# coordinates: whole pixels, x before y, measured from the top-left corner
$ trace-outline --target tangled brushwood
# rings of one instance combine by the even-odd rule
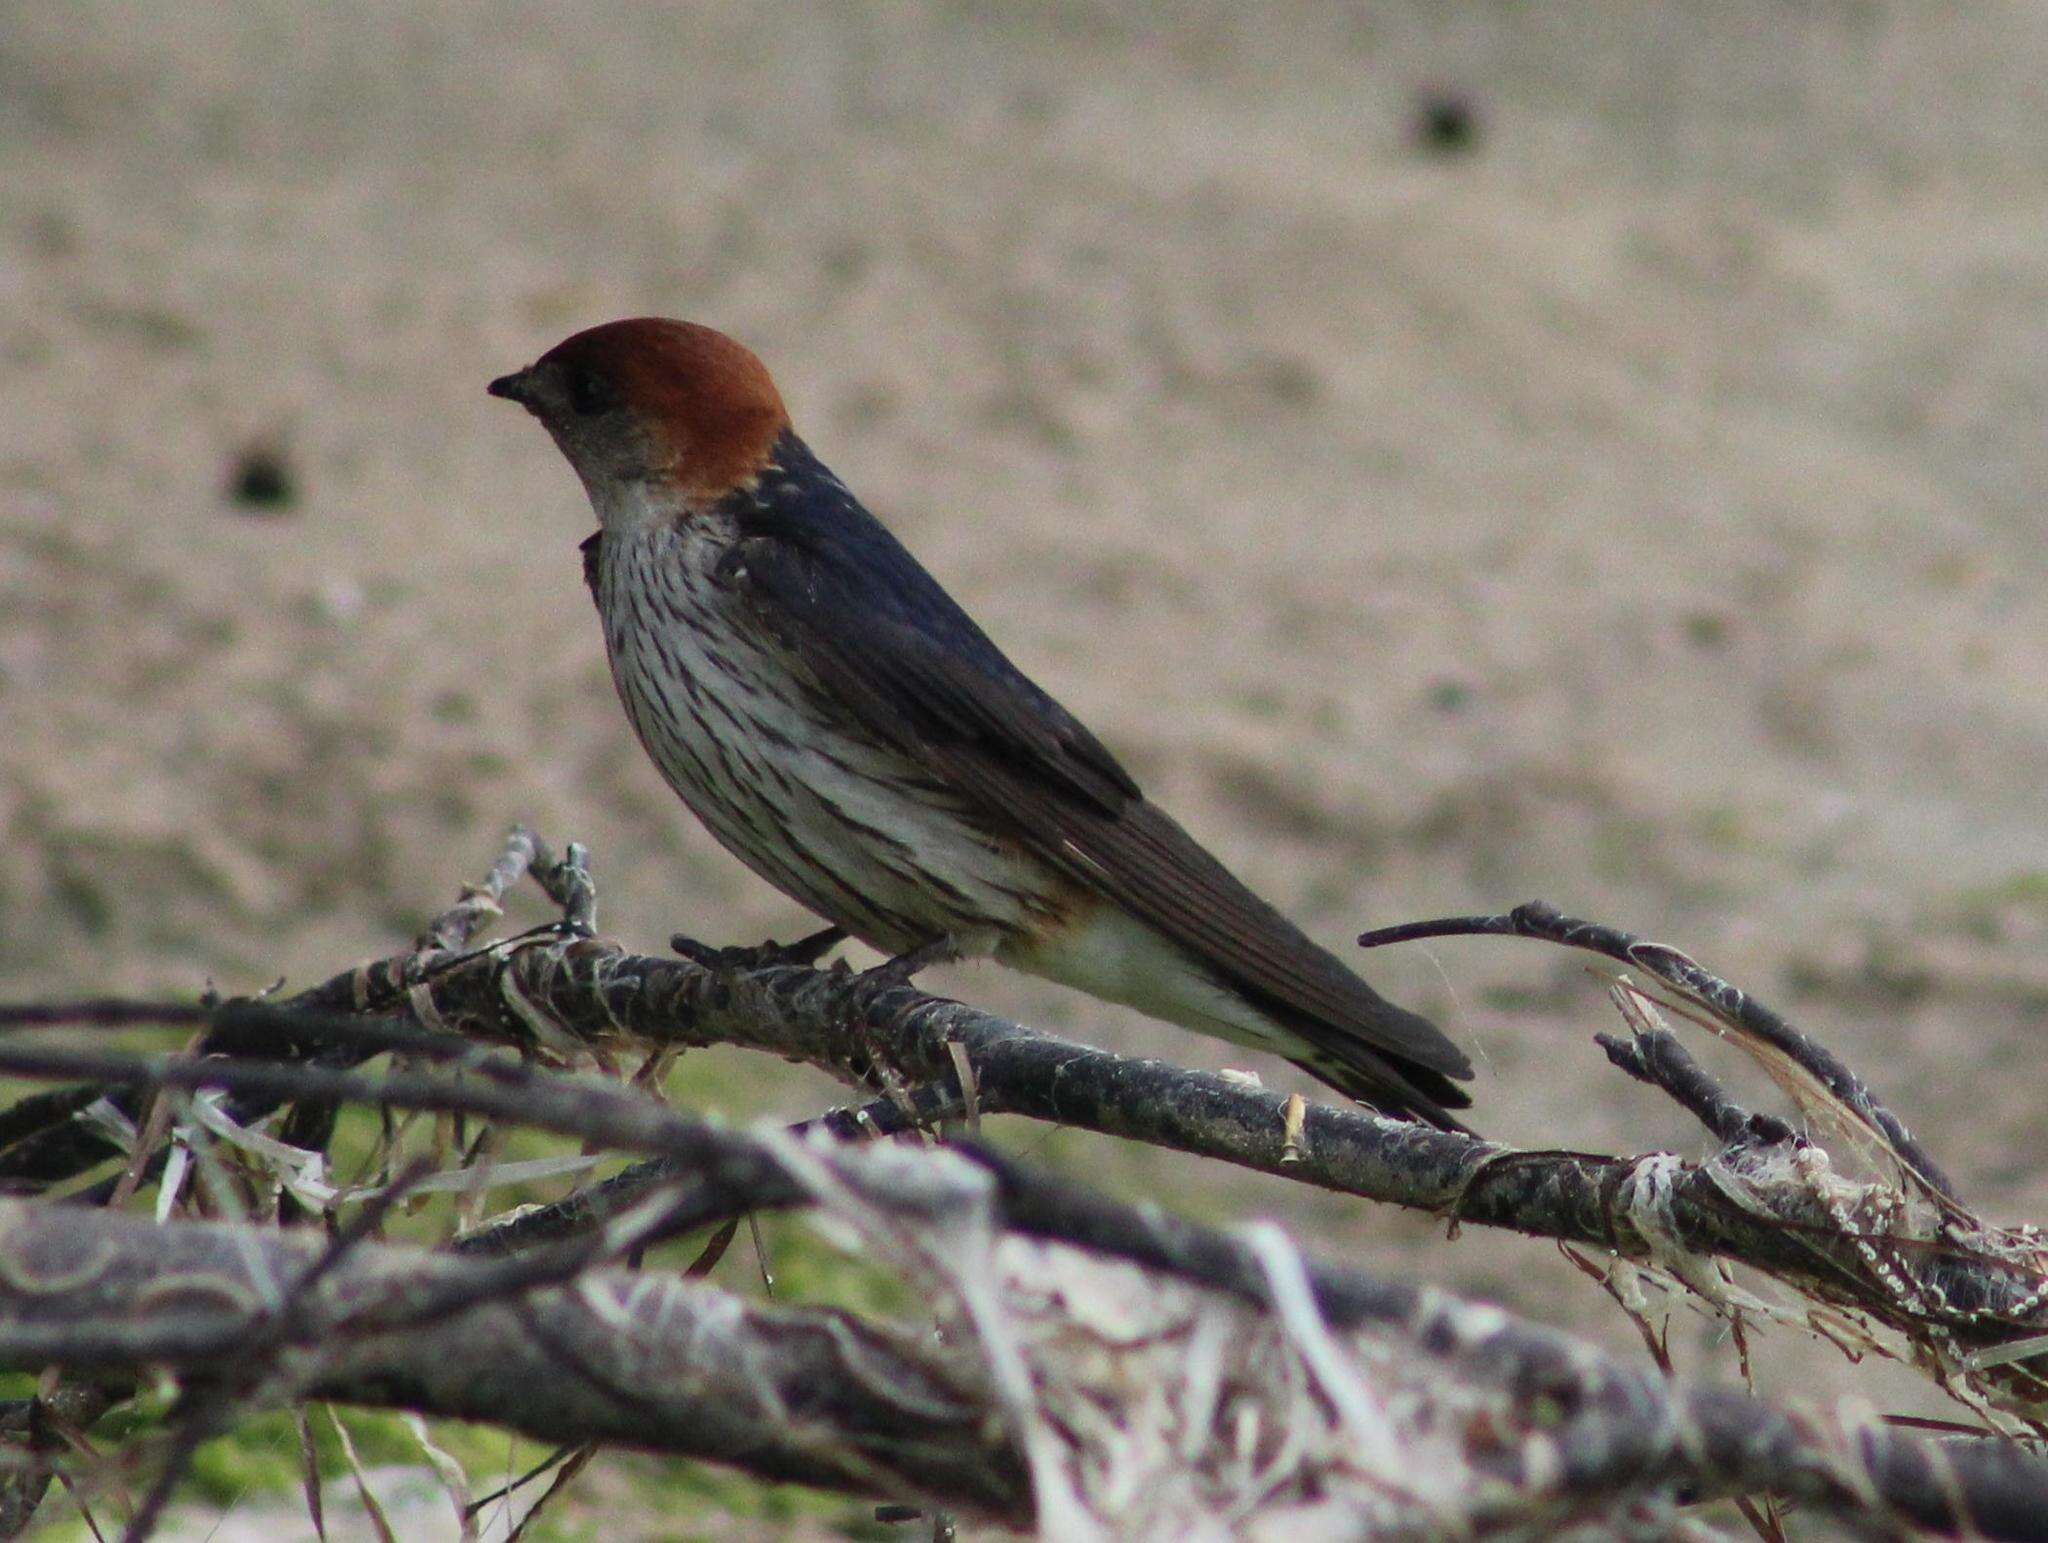
[[[39,1004],[0,1011],[0,1074],[44,1085],[0,1113],[0,1363],[40,1379],[1,1413],[0,1537],[68,1504],[136,1539],[154,1531],[201,1443],[262,1411],[325,1401],[492,1423],[554,1445],[553,1478],[521,1493],[528,1520],[604,1445],[679,1455],[873,1499],[880,1515],[937,1536],[961,1527],[1113,1538],[1779,1535],[1792,1513],[1874,1533],[2048,1537],[2048,1261],[2033,1230],[1990,1227],[1863,1081],[1764,1007],[1675,951],[1534,906],[1368,934],[1368,946],[1416,936],[1503,935],[1586,949],[1609,960],[1624,1034],[1602,1040],[1613,1063],[1695,1114],[1717,1147],[1706,1160],[1513,1149],[1058,1040],[883,979],[686,946],[681,960],[632,956],[597,937],[588,863],[515,830],[495,866],[405,952],[283,999]],[[1644,1355],[1622,1359],[1483,1303],[1333,1265],[1272,1224],[1224,1230],[1114,1199],[986,1145],[979,1122],[996,1113],[1088,1129],[1446,1218],[1555,1239],[1643,1329]],[[1758,1336],[1800,1331],[1912,1365],[1954,1397],[1957,1420],[1941,1434],[1675,1376],[1651,1321],[1679,1301],[1722,1320],[1743,1374]],[[868,1099],[788,1129],[727,1130],[662,1102],[662,1073],[681,1050],[730,1044],[824,1067]],[[786,1211],[903,1288],[894,1317],[725,1287],[710,1276],[739,1225]],[[1794,1101],[1802,1127],[1739,1107],[1678,1041],[1678,1017],[1741,1045]],[[506,891],[531,874],[561,911],[556,925],[480,942]],[[444,1485],[470,1537],[485,1511],[462,1468],[416,1419],[421,1465]],[[375,1112],[367,1157],[337,1161],[345,1110]],[[188,1047],[154,1052],[91,1030],[179,1029]],[[497,1206],[503,1190],[544,1180],[574,1185],[551,1204]],[[512,1130],[562,1137],[551,1156],[505,1157]]]

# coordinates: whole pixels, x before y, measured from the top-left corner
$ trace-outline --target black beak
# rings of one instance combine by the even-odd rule
[[[489,394],[530,407],[533,403],[528,371],[523,370],[491,380],[487,388]]]

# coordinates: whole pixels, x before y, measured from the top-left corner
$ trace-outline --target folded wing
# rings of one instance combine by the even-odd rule
[[[872,549],[856,568],[824,543],[763,535],[738,542],[721,568],[722,581],[747,600],[756,619],[849,712],[976,803],[990,821],[1051,865],[1146,922],[1317,1049],[1311,1068],[1358,1097],[1413,1109],[1440,1124],[1457,1124],[1443,1110],[1471,1102],[1449,1079],[1472,1075],[1467,1057],[1428,1021],[1391,1004],[1231,875],[1170,817],[1145,800],[1135,782],[1087,728],[1015,668],[925,572],[875,525],[892,552],[880,584]]]

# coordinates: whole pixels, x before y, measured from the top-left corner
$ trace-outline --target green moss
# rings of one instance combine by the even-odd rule
[[[743,1518],[786,1531],[805,1521],[824,1525],[846,1538],[895,1543],[911,1535],[904,1529],[875,1521],[873,1502],[793,1485],[761,1483],[732,1470],[693,1461],[626,1457],[618,1460],[618,1467],[631,1477],[637,1496],[654,1512],[668,1518],[676,1539],[731,1536],[731,1528],[715,1525],[715,1518]],[[677,1518],[702,1517],[711,1524],[698,1534]]]
[[[608,1452],[556,1504],[529,1534],[540,1539],[598,1539],[613,1535],[617,1486],[623,1481],[645,1496],[649,1512],[664,1518],[665,1536],[770,1534],[795,1528],[877,1540],[899,1538],[903,1530],[874,1522],[872,1502],[786,1485],[768,1485],[713,1465]],[[929,1322],[929,1308],[881,1263],[842,1253],[798,1215],[766,1215],[759,1219],[776,1301],[835,1307],[914,1325]],[[273,1410],[245,1420],[198,1451],[178,1503],[221,1512],[254,1496],[296,1496],[303,1482],[300,1438],[292,1411]],[[771,1116],[789,1100],[786,1080],[760,1077],[760,1057],[734,1052],[691,1054],[677,1067],[669,1087],[679,1106],[739,1121]],[[461,1462],[478,1496],[530,1470],[550,1449],[491,1426],[432,1421],[432,1439]],[[363,1464],[430,1474],[430,1467],[402,1418],[391,1412],[351,1410],[342,1413]],[[372,1180],[386,1127],[376,1110],[344,1109],[330,1149],[330,1180],[350,1186]],[[110,1452],[161,1437],[174,1395],[166,1388],[146,1395],[101,1423],[94,1435]],[[449,1236],[461,1197],[435,1193],[389,1217],[384,1234],[396,1243],[435,1244]],[[452,1164],[480,1126],[422,1116],[407,1128],[403,1151],[416,1154],[440,1148],[442,1165]],[[715,1276],[721,1288],[756,1298],[765,1294],[752,1232],[743,1224]],[[594,1174],[495,1188],[486,1201],[489,1213],[553,1199],[628,1160],[610,1159]],[[513,1130],[495,1156],[500,1162],[577,1152],[577,1143],[526,1130]],[[349,1468],[325,1411],[315,1410],[309,1419],[322,1479],[345,1480]],[[697,1256],[705,1240],[701,1235],[659,1250],[647,1267],[679,1271]],[[1012,1129],[1020,1146],[1036,1146],[1043,1128],[995,1121]],[[45,1521],[53,1536],[69,1525],[57,1503]],[[160,1045],[162,1034],[136,1031],[121,1038]],[[30,1390],[34,1379],[16,1375],[17,1397]],[[139,1209],[154,1203],[147,1191],[134,1202]]]
[[[293,1412],[277,1409],[241,1421],[232,1433],[204,1445],[194,1457],[185,1498],[228,1505],[253,1492],[298,1489],[302,1479],[300,1440]],[[398,1415],[353,1410],[342,1415],[361,1463],[367,1468],[388,1465],[415,1466],[425,1463],[418,1445]],[[347,1462],[330,1420],[316,1409],[308,1420],[322,1477],[329,1479],[347,1474]]]
[[[226,1507],[258,1493],[297,1493],[303,1482],[301,1443],[294,1411],[275,1409],[245,1418],[229,1433],[203,1445],[195,1455],[180,1494],[182,1503]],[[429,1438],[462,1465],[478,1495],[490,1492],[508,1474],[516,1477],[539,1463],[553,1448],[494,1427],[449,1421],[428,1421]],[[430,1465],[401,1415],[376,1410],[336,1409],[364,1468],[396,1467],[430,1472]],[[151,1392],[112,1414],[96,1429],[96,1438],[109,1447],[160,1434],[172,1402],[170,1394]],[[351,1469],[326,1409],[310,1408],[307,1420],[322,1481],[345,1478]]]

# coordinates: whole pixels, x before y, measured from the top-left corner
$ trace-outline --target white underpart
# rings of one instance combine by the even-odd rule
[[[633,726],[668,782],[725,848],[780,890],[875,946],[898,953],[945,935],[966,955],[988,953],[1004,935],[1033,927],[1050,886],[1045,871],[1003,848],[964,816],[957,799],[912,785],[920,770],[903,756],[848,728],[833,704],[794,687],[792,659],[745,616],[739,600],[713,576],[735,533],[698,517],[678,528],[672,510],[651,510],[627,488],[598,505],[606,528],[598,583],[614,680]]]
[[[1004,943],[996,957],[1015,968],[1184,1027],[1255,1049],[1275,1050],[1283,1032],[1237,996],[1216,985],[1178,946],[1125,912],[1098,905],[1074,923],[1030,941]]]
[[[735,533],[697,518],[679,530],[672,507],[646,498],[644,484],[627,484],[592,496],[606,531],[598,580],[613,677],[635,731],[668,782],[723,846],[776,888],[878,948],[899,953],[944,935],[967,957],[992,953],[1009,966],[1200,1032],[1256,1049],[1284,1049],[1293,1038],[1231,992],[1158,932],[1108,905],[1087,906],[1069,920],[1048,913],[1056,882],[1045,868],[999,846],[941,795],[905,787],[919,768],[865,736],[850,735],[828,707],[768,684],[786,681],[793,662],[737,610],[734,597],[713,576]],[[694,695],[674,681],[684,673],[697,687]],[[629,590],[644,597],[636,607],[622,599]]]

